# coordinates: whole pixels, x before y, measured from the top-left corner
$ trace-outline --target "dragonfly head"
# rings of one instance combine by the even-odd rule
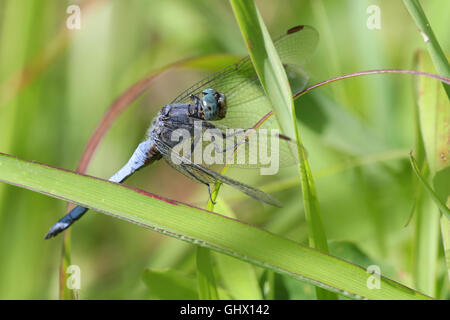
[[[226,114],[226,99],[225,95],[218,92],[213,89],[206,89],[202,91],[201,104],[202,110],[205,116],[205,120],[219,120],[224,118]]]

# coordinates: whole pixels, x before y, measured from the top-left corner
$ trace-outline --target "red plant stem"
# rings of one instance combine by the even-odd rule
[[[155,78],[164,72],[159,72],[141,80],[133,85],[114,101],[110,108],[107,111],[95,130],[88,142],[84,150],[77,169],[77,172],[83,173],[86,171],[95,151],[102,139],[117,117],[135,100],[148,89],[149,86]]]
[[[301,91],[293,95],[294,100],[295,99],[312,90],[322,86],[336,81],[345,79],[364,75],[379,74],[386,74],[384,73],[393,74],[409,74],[430,77],[450,85],[450,78],[444,77],[437,75],[429,73],[411,70],[393,69],[377,69],[375,70],[370,70],[352,73],[343,75],[323,81]]]

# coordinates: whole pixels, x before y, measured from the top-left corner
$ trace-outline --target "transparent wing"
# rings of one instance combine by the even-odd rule
[[[212,88],[217,91],[225,94],[227,101],[227,113],[226,117],[218,122],[226,126],[234,128],[251,128],[266,114],[272,109],[271,105],[264,93],[249,56],[239,62],[228,67],[214,74],[195,84],[180,94],[172,103],[191,103],[190,96],[192,94],[199,96],[202,90],[206,88]],[[274,43],[281,60],[285,65],[288,77],[290,81],[293,91],[297,92],[305,86],[308,80],[307,75],[301,67],[307,58],[311,56],[318,42],[318,33],[314,28],[307,26],[301,26],[290,29],[284,36],[277,39]],[[276,121],[273,122],[272,129],[277,127]]]
[[[269,130],[265,128],[251,129],[253,128],[241,129],[232,128],[213,122],[202,121],[201,125],[202,131],[200,143],[194,142],[195,138],[192,138],[186,143],[195,146],[195,150],[191,153],[198,156],[199,152],[202,156],[190,157],[192,161],[207,167],[216,164],[226,164],[231,167],[244,168],[264,168],[268,170],[260,171],[264,174],[275,174],[279,168],[290,166],[299,162],[298,161],[297,142],[283,135],[277,130]]]
[[[220,181],[237,189],[255,199],[275,206],[281,207],[282,205],[278,200],[258,189],[222,175],[210,169],[195,163],[176,152],[161,140],[157,140],[156,143],[158,149],[168,164],[189,178],[202,184],[212,185]]]

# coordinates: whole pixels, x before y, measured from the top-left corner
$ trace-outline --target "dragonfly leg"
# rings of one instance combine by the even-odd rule
[[[231,146],[227,147],[226,147],[223,149],[222,149],[217,145],[215,140],[213,136],[212,139],[211,139],[214,145],[214,148],[217,153],[225,153],[229,151],[234,150],[240,145],[246,143],[248,143],[248,140],[245,141],[240,143],[237,143]]]
[[[215,136],[213,134],[211,137],[211,141],[213,142],[215,151],[218,153],[224,153],[229,151],[234,150],[239,146],[245,143],[248,143],[249,141],[248,137],[253,133],[248,131],[255,129],[241,129],[237,130],[233,130],[235,131],[231,133],[226,133],[219,130],[221,134],[222,135],[220,135],[223,140],[226,140],[235,136],[245,134],[245,137],[242,137],[241,141],[234,143],[234,140],[232,145],[223,149],[220,149],[216,142]],[[218,129],[215,125],[209,122],[205,122],[203,125],[208,129]]]
[[[193,94],[192,95],[191,93],[190,98],[194,103],[199,104],[200,102],[200,98],[199,98]]]
[[[213,135],[211,138],[212,143],[213,142],[215,150],[218,153],[225,153],[229,151],[237,149],[237,147],[241,145],[249,142],[248,137],[245,137],[243,140],[223,149],[220,149],[218,145],[217,146],[215,138]],[[232,133],[228,135],[224,134],[222,136],[223,139],[227,139],[235,136],[238,134],[242,133],[244,130],[240,130],[240,132]]]
[[[146,140],[138,145],[132,156],[130,158],[125,166],[124,166],[109,179],[109,181],[119,183],[124,181],[135,172],[148,164],[153,160],[156,160],[156,154],[152,151],[153,146],[150,140]],[[88,208],[81,206],[77,206],[68,213],[52,226],[44,238],[49,239],[57,235],[72,225],[76,221],[82,217],[88,210]]]
[[[215,206],[216,202],[212,200],[212,196],[210,188],[210,183],[206,182],[197,176],[189,170],[186,168],[186,164],[182,163],[181,162],[181,166],[186,173],[194,179],[194,180],[207,186],[210,200]]]
[[[211,192],[210,188],[210,184],[206,184],[208,188],[209,197],[212,204],[215,205],[216,203],[217,202],[213,201]]]

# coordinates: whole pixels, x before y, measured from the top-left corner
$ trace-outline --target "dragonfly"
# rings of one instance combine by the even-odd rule
[[[172,167],[189,178],[207,186],[211,201],[211,187],[218,183],[228,185],[259,201],[278,207],[282,205],[276,198],[256,188],[218,173],[215,164],[209,160],[221,158],[228,167],[247,168],[267,168],[268,164],[266,160],[252,158],[252,141],[257,141],[256,146],[261,150],[262,141],[266,143],[265,150],[277,145],[278,165],[282,167],[299,161],[293,150],[296,142],[281,134],[278,122],[268,117],[272,112],[272,106],[264,91],[251,61],[248,56],[238,62],[210,75],[182,92],[169,104],[165,105],[154,119],[145,136],[125,165],[108,180],[117,183],[123,183],[127,178],[140,169],[162,158]],[[274,45],[286,71],[292,89],[295,93],[304,88],[308,80],[308,76],[302,67],[307,58],[311,56],[318,42],[318,32],[310,26],[298,26],[290,29],[283,35],[274,41]],[[45,240],[54,237],[69,227],[87,212],[88,208],[78,205],[53,225],[46,235]],[[208,148],[210,156],[195,162],[195,155],[202,154]],[[266,135],[268,131],[278,133],[270,136],[270,140]],[[209,139],[200,139],[208,133]]]

